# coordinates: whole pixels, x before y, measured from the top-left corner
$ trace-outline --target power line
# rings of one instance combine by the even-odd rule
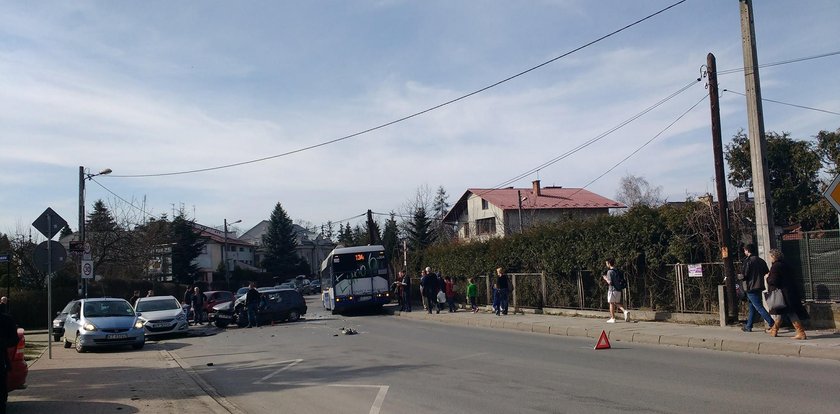
[[[800,105],[774,100],[766,98],[762,98],[762,102],[763,101],[771,102],[783,105],[821,112],[834,115],[840,115],[840,113],[822,109],[816,108]],[[722,92],[728,92],[743,96],[747,96],[745,94],[740,92],[734,91],[727,89],[723,89]]]
[[[776,66],[816,59],[838,55],[840,55],[840,51],[835,51],[822,54],[805,57],[797,58],[792,59],[783,61],[775,62],[765,64],[761,64],[757,67],[762,68]],[[742,66],[741,68],[736,68],[718,71],[718,75],[722,75],[740,72],[742,72],[745,70]]]
[[[213,167],[174,172],[150,174],[118,175],[111,174],[110,177],[117,178],[141,178],[180,175],[210,171],[235,167],[264,161],[286,156],[317,148],[357,137],[419,116],[468,98],[527,74],[604,40],[665,12],[683,3],[688,0],[681,0],[673,4],[624,26],[585,44],[544,62],[474,91],[412,114],[397,119],[392,121],[341,137],[275,155],[234,163]]]
[[[644,148],[659,137],[689,113],[707,98],[710,95],[706,94],[703,98],[689,108],[663,129],[620,161],[611,167],[603,173],[570,195],[569,197],[573,196],[605,176]]]

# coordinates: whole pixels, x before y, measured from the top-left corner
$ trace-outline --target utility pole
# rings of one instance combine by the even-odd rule
[[[375,222],[373,220],[372,212],[369,208],[367,211],[367,219],[368,239],[370,245],[382,244],[382,242],[379,233],[374,231],[375,226]]]
[[[758,62],[755,36],[752,0],[740,0],[740,9],[745,81],[745,91],[748,114],[748,133],[751,157],[752,179],[754,197],[758,254],[766,259],[769,250],[776,246],[772,201],[768,186],[767,161],[765,156],[766,150],[766,143],[760,87]]]
[[[735,280],[732,259],[729,254],[731,247],[731,238],[729,221],[730,215],[726,187],[721,129],[719,98],[716,67],[716,59],[710,52],[707,56],[707,70],[711,112],[711,121],[717,195],[718,201],[718,213],[719,223],[718,232],[720,244],[720,251],[724,266],[726,294],[726,313],[728,322],[732,323],[738,321],[738,309],[735,294]]]
[[[518,200],[518,209],[519,227],[519,231],[520,235],[523,231],[522,214],[522,201],[521,190],[517,190]]]
[[[85,188],[85,177],[84,166],[79,166],[79,185],[78,220],[78,228],[79,240],[84,247],[85,241],[85,228],[84,215],[85,209],[84,202],[85,196],[84,192]],[[81,260],[79,260],[79,273],[82,284],[82,288],[81,297],[87,298],[87,280],[82,277],[82,267]]]

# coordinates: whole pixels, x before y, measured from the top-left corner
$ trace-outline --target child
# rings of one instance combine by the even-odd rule
[[[474,278],[470,278],[469,283],[467,289],[467,296],[470,306],[470,308],[474,314],[478,312],[477,301],[477,288]]]
[[[498,315],[500,311],[500,297],[498,283],[494,283],[493,290],[493,303],[492,301],[493,312]]]

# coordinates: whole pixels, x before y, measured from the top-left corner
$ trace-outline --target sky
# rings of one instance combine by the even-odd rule
[[[293,220],[318,225],[373,212],[405,214],[416,194],[444,187],[451,205],[469,188],[529,187],[536,178],[544,185],[583,188],[614,199],[622,176],[642,176],[671,202],[715,191],[709,104],[705,79],[699,80],[709,52],[717,57],[720,93],[723,143],[747,126],[743,57],[738,0],[689,0],[599,41],[590,43],[678,2],[674,0],[576,0],[314,1],[76,1],[0,2],[0,233],[38,236],[31,223],[49,206],[77,230],[80,165],[93,175],[108,167],[114,172],[85,181],[85,210],[101,199],[127,225],[181,210],[201,224],[213,227],[242,220],[230,228],[243,233],[269,216],[279,202]],[[837,0],[755,1],[755,33],[763,98],[815,109],[763,102],[765,129],[803,139],[840,128],[840,86],[836,69],[840,60],[840,4]],[[830,56],[773,65],[826,54]],[[596,142],[563,156],[595,138]],[[731,199],[739,189],[728,187]]]

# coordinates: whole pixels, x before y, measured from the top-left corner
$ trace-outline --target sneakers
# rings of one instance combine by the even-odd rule
[[[629,322],[630,318],[629,315],[629,311],[625,310],[623,312],[624,321],[627,322]]]
[[[615,319],[613,318],[611,318],[607,320],[606,323],[615,323]]]

